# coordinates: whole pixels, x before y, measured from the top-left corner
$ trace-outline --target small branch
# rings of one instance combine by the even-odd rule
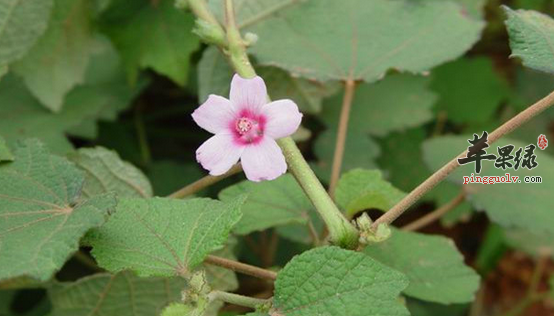
[[[446,204],[433,211],[410,223],[402,227],[403,230],[410,231],[416,231],[420,229],[441,218],[445,214],[459,205],[464,201],[465,197],[465,193],[463,191],[453,199]]]
[[[481,283],[479,289],[475,295],[475,298],[470,308],[469,315],[470,316],[481,316],[483,308],[485,296],[485,292],[486,288],[485,287],[485,282]]]
[[[262,279],[265,279],[273,281],[277,279],[277,273],[272,271],[267,270],[257,267],[232,260],[211,255],[208,255],[204,261],[206,263],[214,265],[225,268],[230,270],[248,275]]]
[[[433,136],[438,136],[442,134],[446,123],[447,121],[447,112],[443,110],[442,110],[438,112],[437,117],[437,122],[435,128],[433,132]]]
[[[254,298],[232,293],[221,291],[215,290],[217,291],[212,291],[209,295],[211,300],[219,300],[230,304],[247,307],[254,309],[256,309],[258,306],[270,303],[273,299],[262,299]]]
[[[345,82],[345,90],[341,110],[336,141],[329,187],[329,193],[333,198],[336,186],[339,179],[343,160],[348,127],[348,123],[355,89],[355,82],[350,79]]]
[[[307,226],[310,236],[312,240],[313,245],[317,247],[318,246],[320,245],[320,240],[319,235],[312,222],[310,219],[308,219]]]
[[[372,228],[375,229],[381,224],[390,224],[423,196],[443,180],[459,166],[457,159],[466,156],[466,150],[461,153],[432,175],[412,191],[393,207],[373,223]],[[529,107],[502,125],[489,135],[487,144],[491,144],[500,138],[514,130],[540,113],[549,107],[554,103],[554,91],[547,96]]]
[[[532,296],[536,295],[540,285],[540,282],[545,271],[550,257],[550,251],[546,251],[543,253],[541,252],[537,261],[532,277],[528,291],[528,296]]]
[[[277,250],[279,242],[279,236],[276,229],[273,229],[266,248],[265,249],[265,253],[263,257],[264,258],[263,262],[265,267],[271,267],[275,261],[275,257]]]
[[[191,195],[205,188],[222,180],[238,173],[242,171],[242,168],[240,164],[237,164],[231,168],[228,172],[222,175],[218,176],[213,176],[209,175],[202,178],[184,187],[173,193],[168,196],[170,198],[183,198]]]

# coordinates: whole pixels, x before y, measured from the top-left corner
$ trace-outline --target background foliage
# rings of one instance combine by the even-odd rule
[[[514,310],[523,315],[554,315],[553,238],[554,145],[537,152],[538,169],[511,171],[512,176],[541,175],[543,184],[462,185],[461,178],[474,172],[471,166],[461,167],[396,222],[390,239],[357,252],[322,245],[325,227],[299,185],[289,173],[272,182],[252,183],[237,174],[183,200],[167,198],[172,192],[206,175],[196,162],[194,151],[208,136],[191,120],[190,113],[211,94],[228,95],[233,70],[219,50],[200,41],[192,12],[176,8],[173,0],[4,0],[0,2],[0,316],[30,315],[159,315],[168,304],[181,301],[183,290],[192,286],[183,279],[202,269],[212,289],[265,298],[274,295],[272,316],[351,315],[493,315]],[[554,3],[550,0],[303,0],[235,0],[238,26],[254,40],[248,49],[258,74],[265,79],[272,99],[292,98],[304,114],[303,125],[294,137],[321,181],[329,182],[345,82],[356,81],[340,181],[334,198],[348,220],[365,213],[375,220],[466,146],[473,133],[489,132],[548,93],[554,88]],[[513,143],[517,148],[536,142],[540,133],[554,140],[554,109],[549,109],[490,148]],[[203,263],[209,253],[280,272],[274,284]],[[462,193],[464,198],[438,220],[416,232],[399,228],[452,201]],[[204,315],[269,315],[228,304],[209,302]],[[163,315],[193,315],[205,307],[174,305]],[[223,0],[207,1],[218,20],[224,23]],[[483,175],[504,175],[487,162]]]

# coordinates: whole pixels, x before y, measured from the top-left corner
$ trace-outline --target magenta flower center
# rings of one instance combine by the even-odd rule
[[[253,124],[251,120],[247,118],[243,117],[242,117],[237,121],[236,126],[236,128],[237,132],[241,135],[243,135],[249,132],[252,128]]]
[[[235,139],[239,144],[243,145],[255,143],[259,142],[261,140],[264,133],[265,122],[266,120],[264,116],[260,115],[254,115],[246,111],[244,111],[233,123],[232,129],[234,130]]]

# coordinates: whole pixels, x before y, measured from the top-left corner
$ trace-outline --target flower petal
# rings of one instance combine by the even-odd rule
[[[299,111],[298,106],[291,100],[285,99],[272,102],[263,106],[262,109],[262,115],[265,115],[267,120],[264,133],[272,138],[276,139],[288,136],[294,133],[298,128],[302,119],[302,115]]]
[[[208,170],[210,174],[215,176],[225,174],[233,165],[237,163],[245,148],[236,144],[233,139],[233,135],[225,133],[219,133],[210,138],[197,149],[196,154],[197,161],[201,164],[204,169]]]
[[[208,99],[191,114],[195,122],[202,128],[211,133],[216,134],[222,132],[227,131],[230,121],[234,119],[236,115],[235,109],[232,103],[228,99],[215,95],[209,95]]]
[[[287,168],[284,156],[280,148],[272,138],[265,136],[258,144],[251,144],[245,147],[244,151],[241,157],[241,161],[242,167],[248,179],[256,182],[264,180],[273,180],[286,172]]]
[[[240,110],[245,109],[250,111],[254,114],[258,114],[262,106],[267,103],[267,92],[265,82],[261,77],[257,76],[251,79],[245,79],[236,74],[235,74],[231,82],[230,97],[231,102]]]

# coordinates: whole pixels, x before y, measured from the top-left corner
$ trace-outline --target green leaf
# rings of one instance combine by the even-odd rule
[[[319,113],[321,110],[322,99],[335,93],[338,89],[339,85],[335,83],[321,83],[291,76],[287,72],[275,67],[256,67],[259,76],[263,78],[266,83],[268,91],[274,100],[283,99],[290,99],[294,101],[303,113]],[[204,102],[210,94],[220,95],[226,97],[229,95],[230,83],[234,72],[220,52],[214,47],[210,47],[204,51],[202,58],[198,65],[199,101]]]
[[[464,264],[463,256],[459,253],[451,240],[441,236],[433,236],[410,232],[394,230],[392,236],[386,241],[366,247],[364,252],[376,260],[406,274],[410,282],[404,293],[409,296],[428,301],[446,304],[471,302],[475,293],[479,287],[480,278],[473,270]]]
[[[82,190],[84,196],[89,197],[103,193],[116,192],[118,197],[153,197],[152,188],[146,176],[137,168],[131,164],[122,160],[116,152],[102,147],[97,147],[93,148],[82,148],[68,156],[85,174],[85,184]]]
[[[97,274],[83,278],[71,283],[56,283],[47,290],[53,306],[51,316],[85,316],[92,315],[115,316],[123,315],[146,316],[159,315],[165,306],[172,302],[180,300],[181,291],[184,287],[184,279],[152,278],[140,278],[129,272],[123,272],[112,275],[105,273]]]
[[[377,167],[375,160],[377,156],[379,156],[381,152],[380,148],[376,142],[369,136],[360,132],[349,132],[347,136],[341,170],[345,172],[354,168],[362,168],[369,169]],[[333,162],[333,158],[336,145],[336,139],[337,133],[335,128],[324,131],[316,140],[314,151],[319,160],[314,164],[313,168],[317,175],[326,181],[330,179],[331,167]]]
[[[464,184],[464,190],[468,195],[468,201],[478,210],[484,210],[491,220],[505,227],[514,227],[554,233],[554,219],[551,215],[552,203],[551,194],[554,190],[554,159],[542,151],[537,147],[535,151],[536,161],[540,165],[532,170],[524,169],[520,167],[517,171],[512,169],[503,170],[494,168],[494,161],[484,161],[480,176],[505,176],[506,172],[513,176],[518,176],[522,183],[498,184]],[[431,170],[437,170],[469,146],[468,139],[474,138],[469,136],[446,136],[429,140],[424,143],[424,159]],[[474,163],[458,167],[449,177],[449,180],[459,185],[463,183],[463,176],[475,175]],[[530,144],[505,138],[495,143],[487,149],[487,153],[498,155],[497,148],[510,144],[515,145],[513,156],[516,150]],[[538,184],[524,183],[523,176],[542,176],[542,183]]]
[[[78,249],[79,240],[89,229],[103,225],[109,211],[115,206],[115,198],[110,195],[97,196],[88,200],[80,199],[80,191],[85,179],[80,171],[65,159],[48,154],[47,150],[37,141],[28,141],[16,148],[14,153],[16,158],[14,162],[0,166],[0,238],[0,280],[26,275],[41,280],[46,280],[61,267],[70,254]]]
[[[46,143],[52,152],[59,153],[65,153],[72,150],[72,146],[65,136],[66,131],[73,130],[85,124],[95,124],[96,119],[113,120],[118,112],[130,104],[131,99],[140,91],[140,87],[130,88],[119,79],[123,77],[117,58],[110,46],[105,46],[106,42],[98,39],[98,54],[92,58],[86,78],[86,85],[76,88],[67,95],[63,109],[55,114],[43,107],[27,90],[21,81],[11,74],[4,77],[0,83],[0,117],[4,118],[0,128],[0,132],[5,138],[9,145],[18,140],[35,137]],[[93,132],[90,136],[94,137],[96,132],[94,125]]]
[[[404,191],[411,191],[427,178],[431,174],[425,167],[422,156],[421,145],[426,137],[426,131],[422,128],[415,128],[401,132],[395,132],[390,134],[384,138],[379,140],[379,144],[382,149],[382,153],[378,160],[380,168],[384,173],[387,179],[395,186]]]
[[[383,180],[381,172],[377,170],[354,169],[344,174],[338,182],[335,194],[335,198],[338,205],[346,212],[347,216],[351,218],[357,213],[364,210],[373,208],[387,211],[406,195],[404,193],[393,186],[388,182]]]
[[[126,81],[126,77],[120,56],[107,37],[103,36],[96,36],[94,50],[91,57],[85,78],[85,85],[77,88],[70,92],[67,98],[65,106],[78,107],[84,103],[91,109],[93,119],[89,119],[82,121],[79,125],[69,128],[68,133],[72,135],[84,138],[93,139],[98,136],[97,124],[96,120],[113,121],[117,119],[119,112],[123,111],[131,105],[131,101],[138,95],[148,82],[145,78],[139,78],[138,83],[131,87]]]
[[[223,247],[230,231],[239,220],[242,214],[240,210],[243,199],[239,198],[227,203],[201,198],[185,200],[178,200],[166,198],[133,199],[126,198],[119,201],[116,212],[105,225],[88,235],[87,240],[93,247],[92,253],[100,265],[110,271],[114,272],[126,269],[131,269],[141,276],[162,276],[187,275],[196,267],[203,262],[205,255]]]
[[[190,55],[199,48],[199,39],[191,32],[194,25],[194,19],[192,14],[181,11],[174,7],[174,0],[165,0],[155,1],[139,0],[131,2],[119,0],[113,2],[104,14],[102,20],[103,29],[113,41],[123,57],[131,82],[135,82],[140,69],[151,68],[158,73],[167,76],[180,85],[185,85],[188,75]]]
[[[46,30],[52,6],[52,0],[28,0],[24,1],[16,0],[8,0],[0,2],[0,67],[5,67],[12,62],[22,57],[33,45],[37,40]]]
[[[248,181],[243,181],[239,183],[222,190],[219,194],[219,198],[224,202],[231,201],[238,196],[242,194],[247,194],[247,199],[242,207],[242,211],[244,215],[241,220],[234,228],[234,232],[238,234],[245,235],[255,231],[261,231],[272,227],[296,223],[306,224],[310,213],[314,211],[311,203],[292,175],[287,174],[272,181],[264,181],[259,183]]]
[[[554,74],[554,52],[552,44],[554,41],[554,20],[547,15],[536,11],[518,10],[513,10],[504,5],[504,9],[507,15],[506,25],[510,39],[510,47],[512,51],[511,57],[518,57],[522,59],[524,66]]]
[[[14,72],[23,77],[31,92],[49,109],[58,113],[62,107],[65,95],[75,86],[83,83],[92,47],[91,27],[90,18],[91,18],[89,1],[83,0],[54,0],[54,5],[51,20],[47,31],[37,42],[25,57],[13,65]]]
[[[13,161],[14,159],[13,153],[12,153],[5,140],[1,135],[0,138],[0,162],[7,161]]]
[[[279,272],[275,285],[275,293],[271,315],[304,316],[311,316],[315,315],[328,316],[402,315],[410,315],[398,299],[398,295],[408,284],[406,277],[402,274],[380,263],[361,253],[346,250],[336,247],[319,247],[303,253],[295,257]]]
[[[466,58],[435,68],[432,73],[432,77],[431,88],[439,94],[440,96],[437,106],[439,112],[444,111],[448,119],[454,122],[459,123],[478,122],[483,123],[490,119],[494,114],[500,103],[509,97],[510,91],[506,81],[496,72],[490,59],[482,57],[470,59]]]
[[[414,299],[408,299],[407,304],[408,308],[412,316],[446,316],[444,315],[453,316],[467,316],[470,305],[468,304],[453,304],[445,305],[433,303],[428,302]]]
[[[554,259],[554,234],[523,229],[505,229],[503,235],[505,243],[511,247],[526,253],[537,258],[542,256],[546,253],[550,253]]]
[[[429,90],[429,78],[410,75],[392,75],[379,82],[372,84],[362,84],[356,87],[350,115],[348,129],[349,137],[356,132],[367,133],[378,136],[383,136],[393,131],[399,131],[420,125],[432,119],[433,115],[431,108],[437,99],[437,95]],[[321,119],[330,128],[337,128],[339,122],[342,100],[342,94],[325,101]]]
[[[239,26],[246,32],[253,32],[259,36],[259,41],[250,49],[260,64],[277,66],[297,75],[323,81],[352,79],[373,82],[378,80],[390,69],[416,73],[421,73],[443,62],[457,58],[466,51],[479,39],[484,23],[464,13],[458,4],[447,1],[399,1],[377,0],[372,1],[358,0],[339,1],[329,0],[302,1],[291,3],[283,0],[269,1],[260,4],[255,0],[246,0],[237,4]],[[213,7],[221,6],[221,1],[214,1]]]

